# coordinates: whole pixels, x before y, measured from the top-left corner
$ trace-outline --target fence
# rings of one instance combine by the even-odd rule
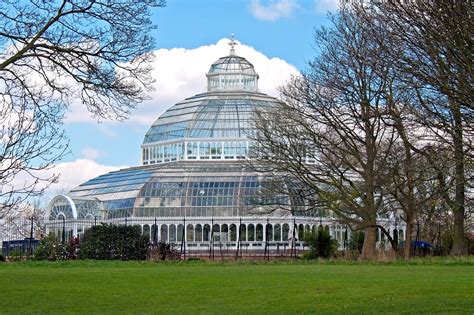
[[[329,231],[332,238],[338,240],[341,251],[347,249],[351,232],[345,226],[334,224],[334,222],[325,222],[320,219],[308,220],[308,218],[235,218],[186,218],[131,218],[111,219],[103,221],[98,218],[94,218],[70,220],[64,219],[47,221],[42,224],[26,219],[19,219],[14,222],[4,222],[0,226],[0,235],[2,241],[22,240],[30,235],[34,239],[40,239],[47,233],[53,233],[64,243],[74,236],[81,237],[87,229],[92,226],[104,223],[110,224],[139,225],[143,235],[148,236],[151,246],[161,241],[173,245],[183,258],[199,257],[209,259],[224,259],[241,258],[264,259],[270,257],[279,258],[294,257],[309,249],[306,244],[302,241],[307,233],[313,233],[315,229],[323,227]]]

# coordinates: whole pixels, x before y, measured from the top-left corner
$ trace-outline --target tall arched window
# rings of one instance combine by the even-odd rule
[[[229,229],[230,231],[229,240],[232,242],[237,241],[237,231],[236,226],[235,224],[231,224]]]
[[[210,225],[206,224],[205,223],[203,230],[203,241],[207,242],[210,241]]]
[[[148,237],[149,239],[150,237],[150,226],[147,224],[146,223],[143,227],[143,233],[142,233],[143,235]]]
[[[229,229],[227,224],[223,224],[221,228],[221,241],[226,242],[229,240]]]
[[[303,224],[299,224],[298,229],[298,240],[303,240],[304,238],[304,226]]]
[[[161,233],[160,237],[161,241],[166,242],[168,242],[168,229],[167,225],[163,224],[162,226],[161,224]]]
[[[176,226],[172,224],[171,226],[170,224],[169,231],[169,241],[172,242],[176,242]]]
[[[203,231],[202,226],[201,224],[197,224],[195,228],[195,240],[196,242],[200,242],[203,241],[203,233],[202,235]]]
[[[255,241],[255,226],[253,224],[249,224],[248,227],[248,241]]]
[[[151,241],[156,243],[158,240],[158,226],[155,224],[153,224],[151,228],[151,237],[150,235]]]
[[[261,224],[257,224],[256,227],[256,241],[263,241],[263,225]]]
[[[281,241],[281,238],[282,236],[280,224],[275,224],[274,227],[274,240],[277,241]]]
[[[180,242],[183,240],[184,234],[184,226],[183,224],[179,224],[177,228],[177,241]]]
[[[245,224],[240,224],[239,233],[239,240],[242,241],[246,241],[247,239],[247,235],[246,228]]]
[[[266,225],[266,237],[267,241],[273,241],[273,226],[269,223],[267,224]]]
[[[194,241],[194,229],[192,224],[189,224],[188,223],[186,232],[187,236],[187,241],[191,242]]]
[[[214,241],[220,241],[220,226],[218,224],[214,224],[213,226],[212,233],[213,237],[212,235]]]
[[[399,239],[400,241],[404,241],[405,240],[404,235],[404,231],[401,229],[399,229]]]
[[[290,227],[289,229],[289,224],[285,223],[284,225],[283,223],[282,234],[282,240],[284,241],[288,241],[289,239],[289,233]],[[276,237],[275,240],[277,240]]]

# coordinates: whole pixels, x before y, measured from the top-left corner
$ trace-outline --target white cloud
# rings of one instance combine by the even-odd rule
[[[167,109],[183,99],[205,91],[207,83],[205,75],[209,69],[210,65],[220,57],[228,55],[229,51],[229,39],[223,38],[215,44],[202,46],[194,49],[175,48],[171,49],[160,49],[155,52],[154,68],[152,75],[155,80],[155,90],[150,95],[151,99],[139,105],[137,109],[133,111],[132,116],[123,123],[131,126],[136,125],[149,126]],[[249,46],[240,44],[236,47],[236,53],[251,62],[260,76],[259,89],[263,92],[273,96],[278,96],[277,87],[283,85],[293,75],[299,74],[297,69],[282,59],[269,57]],[[84,122],[97,123],[81,104],[74,104],[71,113],[67,114],[66,122]],[[111,126],[119,123],[104,120],[101,126]]]
[[[54,194],[58,192],[66,192],[84,182],[100,175],[126,167],[125,165],[120,167],[103,165],[96,162],[90,159],[78,159],[74,161],[59,163],[52,168],[53,169],[46,171],[51,174],[60,174],[58,181],[50,186],[47,191]]]
[[[275,21],[281,18],[285,17],[289,17],[297,6],[296,0],[282,0],[272,1],[267,4],[261,4],[260,0],[251,0],[250,6],[250,10],[253,16],[259,19],[267,21]]]
[[[97,158],[102,156],[105,154],[101,151],[93,148],[87,147],[81,150],[81,156],[86,159],[93,160],[97,159]]]
[[[326,13],[329,11],[335,11],[339,8],[340,2],[340,0],[315,0],[314,3],[314,7],[317,13]]]
[[[45,199],[49,199],[58,194],[66,193],[73,188],[88,180],[103,174],[126,167],[127,166],[113,166],[103,165],[89,159],[78,159],[74,161],[59,163],[48,169],[34,172],[34,175],[40,178],[47,178],[59,174],[58,180],[50,185],[45,192]],[[15,187],[18,188],[23,187],[27,183],[31,182],[31,177],[23,171],[16,176],[11,184],[7,189]],[[39,182],[39,186],[44,187]]]

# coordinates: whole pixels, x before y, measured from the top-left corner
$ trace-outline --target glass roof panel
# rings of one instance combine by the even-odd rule
[[[228,93],[215,92],[213,93],[203,93],[193,99],[192,106],[182,108],[183,102],[187,105],[190,105],[189,100],[186,100],[173,106],[157,119],[145,136],[143,144],[157,143],[165,141],[171,141],[186,138],[245,138],[249,133],[251,118],[255,110],[265,110],[274,107],[278,100],[274,98],[261,93]]]

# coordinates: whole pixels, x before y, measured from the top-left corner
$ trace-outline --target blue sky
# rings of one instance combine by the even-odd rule
[[[54,171],[61,173],[60,181],[49,192],[54,193],[68,190],[86,180],[106,172],[123,167],[140,165],[140,145],[148,128],[161,113],[178,101],[205,90],[205,74],[213,61],[228,53],[228,39],[233,32],[239,44],[236,48],[237,53],[252,62],[260,75],[259,86],[262,91],[271,95],[277,96],[276,87],[285,83],[289,78],[305,68],[307,62],[311,60],[315,54],[312,41],[314,28],[327,23],[327,11],[337,8],[338,0],[201,0],[169,0],[166,7],[154,10],[153,19],[157,27],[153,32],[156,42],[156,55],[154,75],[156,82],[156,91],[150,95],[151,99],[135,110],[129,120],[121,123],[106,121],[98,122],[88,114],[80,104],[76,104],[67,115],[65,122],[65,128],[70,141],[70,153],[59,163]]]

